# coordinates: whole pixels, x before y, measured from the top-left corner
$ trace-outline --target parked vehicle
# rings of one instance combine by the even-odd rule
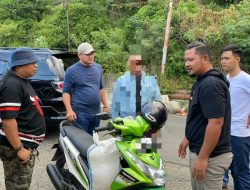
[[[136,190],[140,189],[155,190],[164,190],[166,179],[163,163],[159,153],[152,148],[148,147],[152,142],[152,138],[147,138],[144,136],[145,132],[154,132],[164,125],[167,119],[167,110],[162,102],[158,101],[157,106],[146,110],[142,115],[135,118],[119,118],[108,122],[107,126],[101,128],[97,128],[96,132],[104,131],[109,131],[112,137],[108,139],[100,141],[97,139],[98,135],[95,133],[93,137],[78,127],[68,121],[64,121],[60,123],[59,145],[54,146],[57,150],[52,160],[57,163],[47,165],[47,172],[54,186],[58,190],[72,189],[87,190],[110,190],[127,189]],[[97,114],[99,119],[106,120],[112,117],[106,113]],[[158,122],[157,128],[152,124]],[[154,112],[162,112],[154,114],[150,110]],[[159,109],[159,102],[161,104]]]
[[[54,126],[58,126],[61,121],[65,119],[66,114],[66,110],[63,103],[62,99],[62,95],[63,81],[65,72],[64,69],[64,65],[61,59],[56,58],[67,54],[67,50],[55,49],[51,50],[46,48],[38,48],[33,50],[38,57],[42,59],[37,63],[38,67],[37,72],[34,76],[29,79],[31,84],[40,100],[41,106],[43,110],[47,126],[49,127]],[[0,81],[3,76],[10,68],[10,59],[12,52],[15,48],[4,47],[0,47]]]

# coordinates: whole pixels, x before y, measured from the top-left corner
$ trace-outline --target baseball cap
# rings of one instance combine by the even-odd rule
[[[86,43],[81,43],[78,47],[78,54],[84,53],[82,54],[88,54],[95,51],[92,46],[91,44],[84,42]]]
[[[14,66],[19,66],[28,64],[37,62],[41,59],[36,55],[35,54],[31,48],[23,47],[19,47],[21,48],[17,48],[12,52],[11,57],[11,68],[16,67]]]

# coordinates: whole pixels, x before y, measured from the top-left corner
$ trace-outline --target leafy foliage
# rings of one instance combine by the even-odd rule
[[[128,55],[128,54],[125,50],[125,42],[124,38],[125,34],[123,29],[116,28],[111,31],[109,30],[104,30],[93,32],[91,34],[93,41],[93,43],[97,52],[96,60],[100,62],[102,65],[105,73],[117,73],[125,71],[126,62]]]
[[[44,15],[49,13],[53,2],[53,0],[5,0],[1,0],[0,3],[0,20],[10,19],[11,20],[35,20],[40,21],[43,17]]]
[[[174,92],[180,90],[187,89],[191,89],[191,88],[193,84],[195,79],[193,78],[188,77],[190,76],[185,75],[178,77],[170,77],[165,75],[161,75],[158,80],[161,91],[164,94],[170,92]]]
[[[71,0],[67,2],[62,0],[56,4],[54,0],[0,0],[0,46],[24,46],[58,48],[70,48],[73,52],[81,42],[87,41],[93,44],[96,51],[96,61],[102,64],[106,73],[121,73],[125,71],[128,55],[136,52],[135,49],[139,50],[146,62],[147,72],[154,74],[159,73],[162,56],[162,51],[166,24],[168,0]],[[236,44],[243,48],[245,53],[244,69],[250,70],[250,0],[201,0],[197,1],[187,0],[175,0],[171,25],[170,37],[167,55],[167,62],[165,75],[159,77],[160,83],[162,89],[185,88],[190,88],[190,84],[194,81],[186,76],[186,72],[184,68],[183,55],[185,46],[190,42],[199,39],[205,40],[211,46],[216,67],[220,67],[219,60],[221,48],[228,44]]]

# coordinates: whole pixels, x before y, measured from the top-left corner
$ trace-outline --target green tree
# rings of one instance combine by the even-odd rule
[[[243,48],[244,52],[243,68],[248,71],[250,72],[250,11],[249,13],[250,7],[250,2],[246,0],[244,0],[239,4],[235,6],[230,7],[225,17],[225,21],[223,26],[221,26],[221,30],[224,36],[224,43],[222,43],[222,45],[231,44],[235,44]]]
[[[70,40],[74,51],[81,42],[85,41],[92,42],[91,35],[92,32],[101,30],[106,28],[110,26],[110,22],[107,17],[103,12],[99,12],[93,9],[92,5],[86,5],[82,3],[73,3],[69,4],[69,15],[70,27],[69,25],[70,33]],[[65,8],[62,4],[58,6],[53,8],[53,16],[49,15],[42,20],[37,27],[35,34],[36,38],[42,38],[46,41],[45,44],[48,44],[49,47],[62,47],[67,48],[67,24]]]
[[[126,67],[126,62],[128,58],[128,53],[125,49],[125,31],[119,28],[115,28],[111,30],[110,29],[93,32],[91,34],[96,52],[96,60],[102,64],[105,73],[117,73],[124,72]]]
[[[92,43],[97,51],[96,56],[97,61],[103,64],[104,72],[123,72],[128,55],[136,49],[140,49],[146,62],[149,73],[156,74],[159,70],[161,62],[167,14],[167,8],[168,0],[69,0],[68,8],[69,24],[69,29],[67,26],[67,22],[65,1],[56,1],[60,3],[56,5],[54,0],[0,0],[0,42],[1,46],[23,46],[57,48],[68,48],[68,32],[73,52],[81,42],[86,41]],[[208,0],[201,0],[197,1],[187,0],[175,0],[171,28],[167,59],[167,69],[164,78],[168,79],[181,78],[186,74],[183,61],[183,54],[185,46],[190,42],[198,39],[202,39],[208,42],[212,49],[214,57],[214,62],[219,67],[219,63],[220,49],[224,46],[231,43],[239,45],[244,49],[245,55],[244,65],[249,69],[250,59],[250,30],[249,32],[250,24],[250,0],[218,0],[214,1]]]
[[[0,40],[2,45],[8,46],[31,45],[33,40],[32,35],[33,28],[43,17],[43,15],[48,13],[51,7],[53,0],[35,0],[37,1],[29,0],[0,0],[0,23],[1,27],[0,31],[1,33]]]
[[[161,1],[154,1],[150,2],[146,5],[139,9],[137,13],[129,18],[125,25],[126,35],[126,40],[130,45],[134,44],[138,44],[142,46],[144,51],[142,53],[144,58],[147,62],[147,66],[152,68],[152,72],[156,72],[160,66],[161,60],[161,55],[164,39],[164,33],[166,16],[166,12],[164,6],[164,1],[160,0]]]
[[[11,20],[27,20],[25,19],[40,21],[43,17],[43,15],[49,13],[52,5],[53,5],[54,1],[55,0],[1,0],[0,3],[0,20],[10,19]]]
[[[216,67],[220,68],[219,60],[221,48],[228,44],[234,43],[240,46],[247,52],[249,51],[249,30],[250,26],[249,17],[250,1],[245,0],[238,4],[233,4],[229,7],[215,11],[205,6],[201,6],[193,2],[180,2],[178,7],[175,12],[175,18],[179,13],[179,19],[175,23],[174,29],[181,29],[176,33],[180,34],[182,41],[187,43],[198,39],[202,39],[208,42],[213,52],[213,62],[215,63]],[[246,54],[246,59],[249,59],[249,54]]]

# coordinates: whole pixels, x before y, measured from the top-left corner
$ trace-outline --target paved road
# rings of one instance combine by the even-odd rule
[[[183,137],[184,131],[185,119],[187,119],[183,116],[170,115],[167,122],[166,128],[162,130],[162,136],[161,140],[163,144],[162,151],[161,149],[162,156],[164,161],[168,176],[167,187],[168,190],[191,190],[189,172],[188,162],[188,158],[182,160],[182,159],[178,158],[177,153],[178,146]],[[34,170],[32,184],[30,190],[53,190],[54,188],[50,181],[48,177],[45,169],[47,164],[52,162],[50,161],[53,155],[54,151],[55,150],[51,150],[52,145],[57,142],[58,133],[57,131],[53,131],[48,134],[46,139],[39,148],[40,154],[40,160],[36,160],[36,164]],[[0,164],[0,189],[4,190],[4,177],[3,173],[2,164]]]

